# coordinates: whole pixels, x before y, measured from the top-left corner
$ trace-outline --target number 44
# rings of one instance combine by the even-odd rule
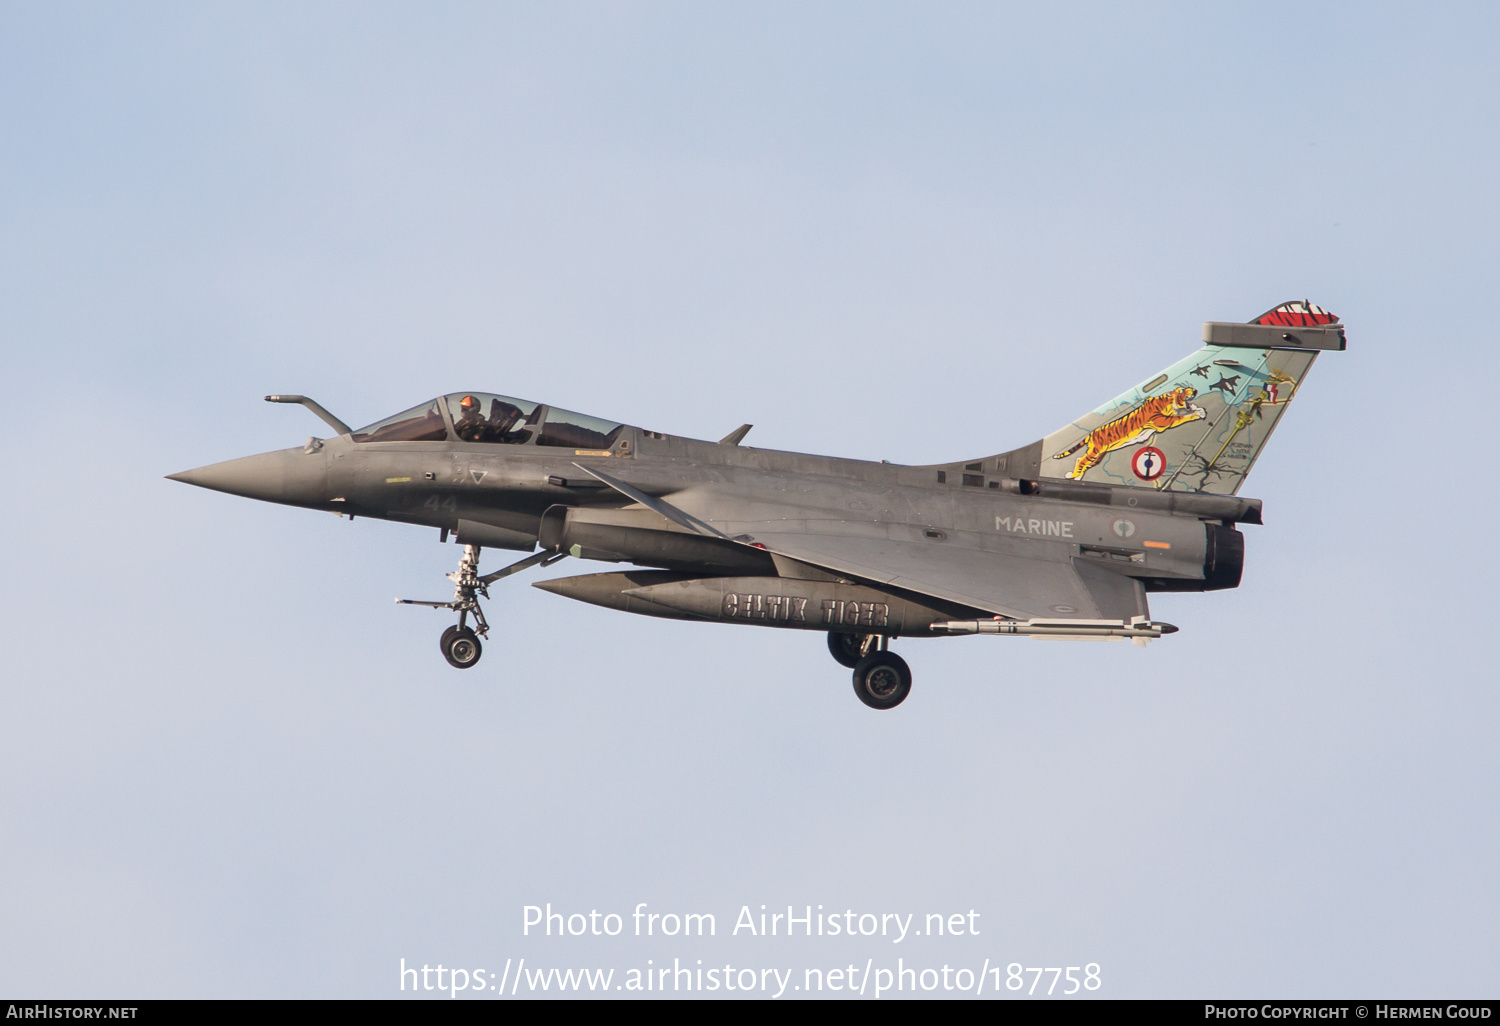
[[[456,511],[457,505],[456,498],[453,496],[442,497],[434,494],[423,503],[424,508],[435,511],[439,509],[452,512]]]

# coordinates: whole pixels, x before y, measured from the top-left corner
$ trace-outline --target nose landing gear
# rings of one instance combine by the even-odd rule
[[[465,626],[453,625],[444,630],[440,639],[440,647],[446,660],[455,668],[465,669],[476,665],[482,653],[482,646],[475,632]]]
[[[455,668],[467,669],[477,664],[482,654],[481,637],[488,637],[489,627],[479,603],[479,597],[489,598],[488,585],[500,579],[535,565],[547,566],[565,555],[544,550],[488,575],[480,576],[478,570],[481,546],[466,544],[457,571],[446,575],[455,585],[454,599],[446,602],[420,600],[396,599],[397,603],[458,611],[458,623],[444,630],[440,639],[440,647],[446,660]],[[467,626],[471,614],[474,622],[474,629]]]

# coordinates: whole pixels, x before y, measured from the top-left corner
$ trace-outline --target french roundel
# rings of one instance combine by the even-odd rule
[[[1166,464],[1164,453],[1156,447],[1146,446],[1136,451],[1133,455],[1131,461],[1132,470],[1137,477],[1145,481],[1152,481],[1160,477],[1165,468]]]

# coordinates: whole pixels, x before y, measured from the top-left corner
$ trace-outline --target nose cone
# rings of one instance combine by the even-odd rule
[[[292,505],[322,507],[328,503],[327,484],[327,456],[322,452],[308,453],[299,448],[265,453],[210,465],[170,475],[169,479],[227,493],[266,501]]]

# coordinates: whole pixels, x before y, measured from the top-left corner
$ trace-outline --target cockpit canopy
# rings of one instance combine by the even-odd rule
[[[460,392],[441,397],[352,432],[354,442],[446,441],[452,438],[465,442],[485,444],[530,444],[568,448],[607,450],[612,448],[624,429],[624,425],[512,397],[476,392]]]

